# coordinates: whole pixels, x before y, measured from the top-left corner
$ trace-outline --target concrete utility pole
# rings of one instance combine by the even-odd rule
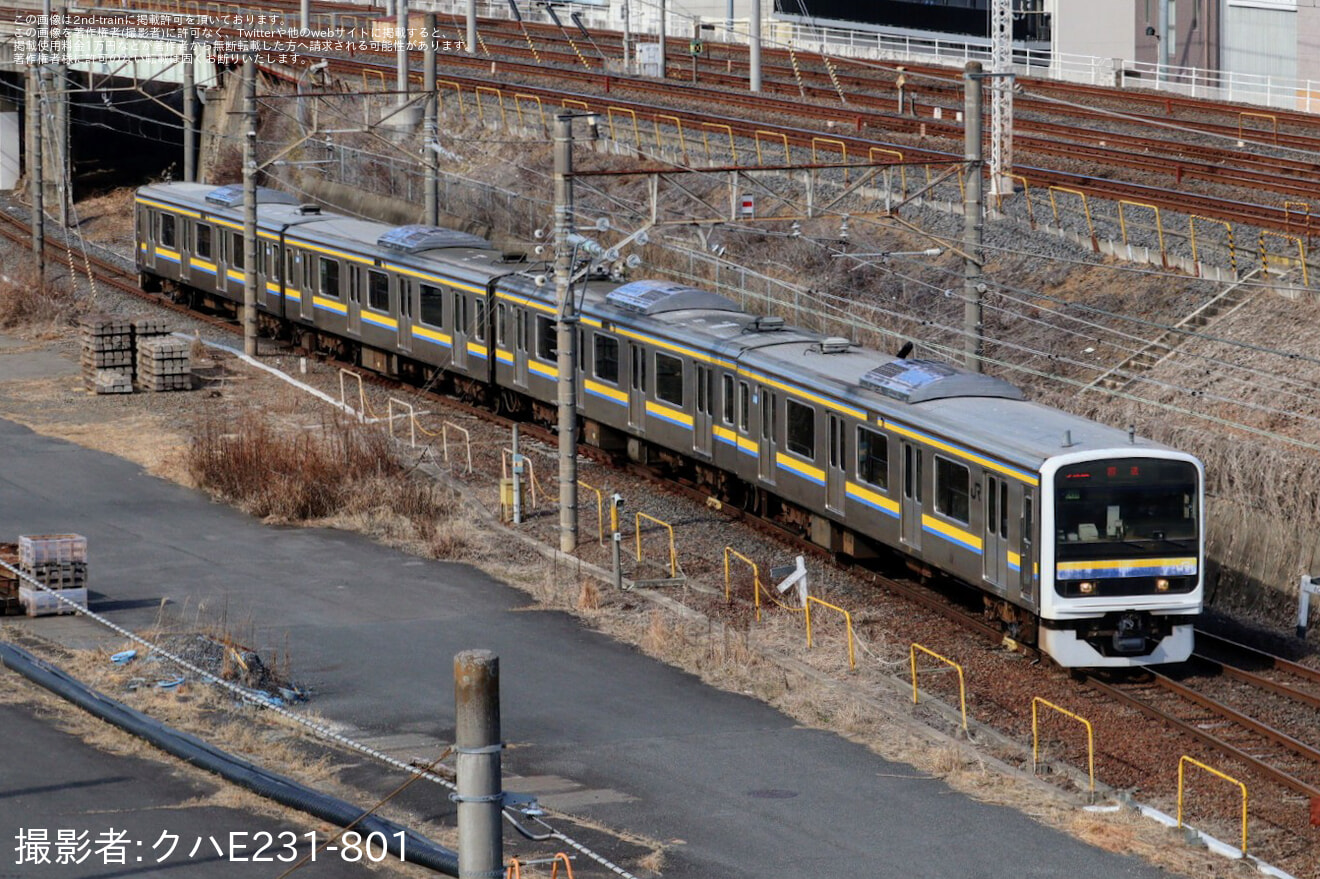
[[[196,182],[196,147],[195,143],[196,131],[196,107],[195,66],[192,55],[195,49],[194,33],[192,27],[187,27],[185,37],[183,80],[183,178],[185,182]]]
[[[398,104],[406,103],[407,97],[405,93],[408,89],[408,44],[409,40],[408,7],[407,0],[397,0],[396,41],[396,61],[397,65],[396,80],[396,91],[401,93],[398,97]]]
[[[761,0],[751,0],[751,7],[749,19],[749,56],[750,76],[749,89],[753,92],[760,92],[762,88],[761,41]]]
[[[67,15],[67,8],[61,5],[58,16],[61,23],[58,31],[52,29],[50,42],[51,52],[56,58],[50,83],[55,101],[53,117],[55,145],[52,154],[57,166],[56,188],[59,199],[59,220],[61,227],[68,228],[72,195],[72,182],[71,141],[69,127],[68,76],[68,65],[63,61],[67,53],[56,33],[62,34]]]
[[[578,537],[576,451],[576,359],[574,352],[577,320],[571,288],[572,246],[569,239],[573,231],[572,139],[572,115],[556,115],[553,145],[554,213],[554,240],[555,250],[554,273],[557,309],[559,452],[559,482],[561,551],[571,553],[576,550]]]
[[[623,32],[623,65],[625,73],[632,73],[632,61],[631,48],[632,42],[629,0],[622,0]]]
[[[30,198],[32,209],[31,224],[32,246],[38,290],[44,290],[46,285],[44,251],[44,186],[43,129],[44,112],[41,90],[42,69],[38,64],[28,70],[28,91],[27,95],[28,125],[30,136],[29,169]]]
[[[1158,22],[1157,26],[1158,56],[1157,85],[1163,85],[1167,77],[1170,60],[1170,0],[1158,0]]]
[[[310,30],[310,0],[300,0],[299,10],[300,30],[305,31]]]
[[[660,76],[661,80],[667,78],[667,56],[666,47],[667,25],[668,10],[667,9],[667,0],[659,0],[659,56]]]
[[[439,225],[438,206],[438,170],[439,158],[436,148],[438,138],[436,76],[437,56],[435,38],[437,27],[437,16],[433,11],[425,16],[423,87],[425,94],[423,131],[426,174],[424,189],[424,223],[434,226]]]
[[[499,663],[497,655],[487,650],[469,650],[458,653],[454,659],[456,726],[455,739],[457,792],[455,796],[459,837],[459,879],[495,879],[504,875],[501,814],[503,806],[499,688]]]
[[[247,126],[243,156],[244,218],[244,291],[243,321],[244,351],[249,356],[257,356],[257,169],[256,146],[258,118],[256,97],[257,90],[255,52],[250,50],[245,54],[243,69],[244,99],[244,118]]]
[[[468,54],[475,55],[477,51],[477,27],[476,0],[468,0],[466,7],[466,46]]]
[[[964,323],[966,367],[973,372],[982,372],[983,340],[983,294],[985,287],[981,280],[983,231],[983,171],[982,64],[973,60],[966,64],[964,77],[965,89],[965,156],[967,167],[964,194]]]

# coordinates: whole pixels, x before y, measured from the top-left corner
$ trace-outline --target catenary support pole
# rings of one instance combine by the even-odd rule
[[[436,85],[437,61],[436,43],[437,17],[434,12],[428,12],[425,17],[423,87],[425,93],[423,133],[426,174],[424,189],[424,223],[434,226],[439,225],[438,186],[439,156],[435,148],[438,137],[438,97]]]
[[[29,161],[30,199],[32,208],[31,225],[32,249],[38,290],[44,290],[46,284],[44,250],[45,219],[44,214],[44,181],[43,128],[44,110],[41,92],[41,67],[35,65],[29,68],[27,102],[30,143]]]
[[[760,92],[762,88],[761,41],[761,21],[762,13],[761,0],[751,0],[751,7],[749,15],[749,89],[753,92]]]
[[[65,62],[68,54],[62,38],[67,20],[67,7],[60,5],[56,19],[61,24],[51,32],[51,49],[55,61],[50,79],[50,95],[54,97],[53,127],[53,147],[49,152],[56,167],[56,189],[59,200],[58,209],[59,223],[62,228],[68,228],[70,221],[73,182],[71,154],[72,145],[69,126],[68,66]]]
[[[981,373],[984,343],[983,336],[983,293],[985,288],[982,282],[983,194],[982,170],[983,162],[982,65],[973,60],[966,64],[964,77],[965,95],[965,143],[966,181],[964,189],[964,341],[967,370]]]
[[[667,0],[659,0],[659,75],[661,79],[667,78],[667,55],[666,46],[668,10],[667,5]]]
[[[195,64],[192,57],[195,50],[195,39],[192,27],[186,27],[183,78],[183,178],[185,182],[196,182],[196,109]]]
[[[466,45],[467,53],[471,55],[475,55],[477,51],[477,25],[476,0],[468,0],[466,7]]]
[[[570,237],[573,227],[572,144],[572,115],[556,115],[553,150],[554,208],[555,212],[554,239],[555,250],[554,275],[557,308],[559,464],[560,531],[561,551],[572,554],[577,547],[576,400],[576,368],[574,346],[577,320],[570,285],[572,266]]]
[[[299,26],[301,31],[305,32],[310,30],[310,0],[300,0],[299,11]]]
[[[458,653],[454,660],[456,727],[455,739],[457,792],[456,796],[459,839],[459,879],[494,879],[504,876],[502,840],[501,740],[499,690],[499,663],[497,655],[487,650],[469,650]]]
[[[632,46],[630,0],[622,0],[623,34],[623,69],[625,74],[630,74],[632,70]]]
[[[243,163],[244,211],[244,293],[243,320],[244,352],[249,356],[257,356],[257,170],[256,147],[258,118],[257,105],[256,59],[253,50],[245,53],[243,68],[245,137]]]
[[[396,74],[396,91],[400,92],[397,101],[401,104],[407,102],[407,97],[405,93],[408,89],[408,48],[409,40],[408,7],[407,0],[397,0],[397,15],[395,36],[397,69]]]
[[[1163,85],[1168,75],[1168,69],[1170,61],[1170,0],[1158,0],[1158,31],[1157,35],[1158,49],[1157,85]]]

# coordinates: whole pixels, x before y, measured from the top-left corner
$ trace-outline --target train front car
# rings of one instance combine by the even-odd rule
[[[1048,460],[1042,468],[1041,572],[1042,576],[1040,647],[1061,665],[1088,667],[1136,666],[1184,661],[1192,653],[1194,620],[1202,609],[1204,560],[1204,470],[1199,460],[1182,452],[1129,446],[1059,455]]]

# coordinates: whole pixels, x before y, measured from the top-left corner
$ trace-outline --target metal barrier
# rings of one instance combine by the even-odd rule
[[[723,130],[727,135],[733,164],[737,164],[738,160],[736,146],[733,133],[730,125],[718,123],[702,122],[703,130],[702,132],[703,144],[706,154],[707,163],[712,162],[706,128],[707,129]]]
[[[1301,239],[1297,236],[1289,235],[1268,230],[1263,230],[1259,233],[1258,244],[1259,254],[1262,270],[1268,273],[1268,261],[1265,243],[1267,236],[1278,238],[1296,243],[1298,250],[1297,261],[1301,268],[1303,285],[1309,287],[1309,275],[1305,255],[1305,247]],[[1291,258],[1280,256],[1279,259],[1291,263]]]
[[[614,119],[614,115],[617,111],[621,116],[626,115],[631,119],[634,137],[633,142],[633,146],[638,149],[642,148],[639,129],[635,111],[629,108],[610,106],[607,109],[607,118],[610,130],[610,135],[612,140],[620,142],[615,130]]]
[[[1245,855],[1247,851],[1247,844],[1248,794],[1246,786],[1242,782],[1188,756],[1184,755],[1180,758],[1178,770],[1177,824],[1180,829],[1183,825],[1184,768],[1189,763],[1224,780],[1236,785],[1240,788],[1242,799],[1241,816],[1242,832],[1241,852]]]
[[[813,136],[811,140],[812,163],[817,165],[817,144],[828,144],[838,147],[841,153],[841,161],[845,166],[843,170],[843,179],[846,184],[849,178],[849,169],[846,167],[848,159],[846,142],[837,139]]]
[[[657,150],[663,150],[663,145],[660,134],[660,120],[672,120],[677,130],[679,146],[684,162],[688,162],[687,155],[687,150],[683,128],[681,119],[676,116],[664,114],[655,114],[653,121],[653,132],[655,136]]]
[[[671,577],[677,577],[677,560],[673,527],[668,523],[644,513],[638,512],[635,521],[636,543],[636,560],[640,563],[642,559],[641,520],[644,518],[667,529],[669,538],[669,558]]]
[[[547,124],[541,98],[538,96],[520,93],[515,93],[513,97],[515,109],[517,113],[520,127],[523,123],[520,99],[523,99],[535,102],[538,109],[539,120],[542,127],[545,129]]]
[[[366,402],[362,375],[342,367],[339,370],[339,380],[341,395],[340,403],[344,410],[355,413],[360,423],[365,421]],[[350,376],[356,379],[359,392],[359,403],[360,407],[356,410],[349,406],[346,399],[345,376]]]
[[[437,93],[442,86],[453,87],[457,100],[458,108],[460,113],[464,112],[464,106],[462,96],[462,91],[461,87],[457,82],[445,80],[437,80],[436,85]]]
[[[958,674],[961,716],[964,731],[968,730],[964,671],[961,665],[915,642],[910,645],[910,661],[913,695],[913,704],[919,704],[919,692],[917,680],[917,665],[916,660],[917,650],[954,668]]]
[[[402,409],[407,410],[410,428],[410,447],[416,448],[416,417],[414,407],[410,403],[391,397],[387,403],[387,418],[390,436],[394,439],[394,414],[393,409],[396,404]]]
[[[1089,721],[1074,713],[1056,705],[1040,697],[1033,697],[1032,706],[1033,758],[1033,774],[1036,770],[1039,760],[1038,707],[1043,705],[1063,715],[1073,719],[1083,724],[1087,732],[1088,754],[1088,773],[1090,781],[1089,791],[1093,799],[1095,793],[1094,744],[1093,727]]]
[[[576,99],[568,99],[566,98],[561,100],[561,106],[566,109],[567,109],[571,106],[578,108],[583,112],[586,113],[590,112],[589,105],[584,101]]]
[[[779,132],[757,129],[754,133],[754,138],[758,165],[763,164],[762,158],[761,141],[763,136],[772,139],[781,139],[784,151],[785,159],[785,164],[791,164],[791,158],[787,135],[783,132]]]
[[[1081,200],[1084,214],[1087,222],[1088,233],[1093,242],[1096,238],[1093,220],[1089,207],[1089,202],[1086,193],[1079,190],[1051,185],[1048,190],[1055,224],[1060,225],[1058,206],[1055,197],[1056,192],[1078,196]]]
[[[377,78],[381,92],[385,90],[385,79],[384,74],[381,70],[367,69],[361,70],[361,77],[363,85],[363,92],[370,91],[369,76],[373,76]]]
[[[1154,214],[1162,264],[1167,265],[1167,258],[1161,214],[1159,207],[1155,205],[1127,200],[1118,200],[1118,211],[1123,244],[1128,245],[1128,235],[1126,218],[1124,210],[1124,206],[1137,207],[1152,210]]]
[[[500,111],[501,126],[507,129],[507,118],[503,102],[502,91],[496,87],[486,86],[477,86],[474,90],[475,101],[478,111],[479,119],[484,125],[484,110],[481,96],[482,92],[495,94]]]
[[[578,480],[578,485],[586,490],[595,493],[597,500],[598,526],[598,544],[604,546],[603,495],[601,489],[597,488],[582,480]]]
[[[1226,221],[1193,214],[1189,216],[1190,236],[1189,236],[1193,262],[1199,262],[1196,229],[1196,223],[1198,219],[1204,222],[1215,223],[1223,226],[1226,231],[1230,265],[1233,275],[1237,277],[1236,250],[1234,240],[1234,234],[1232,225]]]
[[[1308,202],[1292,200],[1285,200],[1283,205],[1285,225],[1291,226],[1295,225],[1301,225],[1309,242],[1311,235],[1311,207]],[[1293,212],[1299,214],[1302,219],[1295,223],[1292,219]]]
[[[445,462],[449,464],[449,448],[448,433],[451,429],[463,435],[466,449],[467,468],[464,473],[473,473],[470,434],[468,430],[447,421],[442,422],[441,431],[442,449]]]
[[[900,163],[904,163],[905,159],[903,152],[877,147],[870,147],[868,153],[868,161],[874,162],[877,153],[881,155],[890,155],[896,157]],[[900,198],[906,198],[908,187],[905,164],[899,165],[901,186],[900,191]],[[890,169],[885,167],[886,187],[891,189]]]
[[[570,860],[565,853],[559,852],[554,856],[551,877],[551,879],[555,879],[558,876],[559,864],[563,863],[565,870],[565,875],[566,879],[573,879],[573,875]]]
[[[848,654],[850,669],[855,669],[855,657],[853,627],[850,613],[842,608],[824,601],[813,596],[808,595],[804,604],[807,640],[807,647],[812,648],[811,605],[815,603],[836,611],[843,615],[846,623]]]
[[[1240,111],[1238,115],[1238,134],[1239,140],[1243,140],[1245,135],[1244,122],[1245,118],[1253,118],[1269,120],[1272,124],[1272,131],[1274,143],[1278,145],[1278,122],[1277,117],[1273,114],[1249,111]]]
[[[756,620],[760,622],[760,603],[759,599],[761,586],[759,575],[759,568],[756,563],[744,555],[727,546],[724,550],[724,569],[726,602],[731,601],[731,573],[730,558],[734,557],[742,561],[751,568],[753,579],[754,602],[756,611]]]
[[[1034,212],[1031,200],[1029,182],[1024,176],[1016,174],[1010,174],[1006,175],[1009,180],[1022,183],[1025,203],[1027,208],[1029,222],[1033,229],[1035,225]],[[996,209],[1002,211],[1002,206],[1004,198],[1003,193],[996,193]]]

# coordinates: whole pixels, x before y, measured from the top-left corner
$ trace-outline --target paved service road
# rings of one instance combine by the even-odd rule
[[[160,598],[224,609],[230,621],[251,617],[269,645],[289,645],[297,678],[315,689],[314,710],[380,745],[449,741],[453,730],[452,656],[463,649],[488,648],[500,655],[507,770],[524,776],[511,786],[544,792],[548,804],[675,845],[664,870],[673,879],[764,879],[768,876],[1014,878],[1058,876],[1153,877],[1168,875],[1146,864],[1085,846],[1012,810],[980,804],[873,754],[833,734],[806,729],[757,701],[705,687],[695,679],[583,628],[563,613],[515,612],[529,603],[523,595],[466,566],[417,560],[343,532],[270,528],[191,491],[145,475],[132,463],[33,434],[0,420],[0,536],[73,530],[89,537],[94,605],[122,624],[139,628],[153,621]],[[42,619],[32,624],[75,637],[87,620]]]

